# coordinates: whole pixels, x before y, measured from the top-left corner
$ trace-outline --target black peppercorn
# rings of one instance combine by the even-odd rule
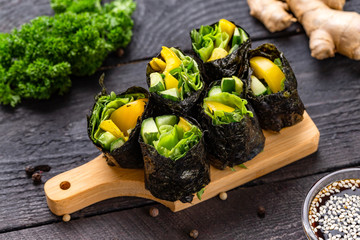
[[[32,175],[35,171],[34,167],[32,166],[27,166],[25,169],[25,171],[28,177],[31,177]]]
[[[34,167],[35,171],[39,171],[48,172],[52,169],[51,168],[49,165],[38,165]]]
[[[120,57],[124,55],[124,50],[120,48],[120,49],[117,50],[117,54],[119,58]]]
[[[257,212],[258,217],[263,218],[265,217],[265,212],[266,214],[265,208],[263,206],[259,206]]]
[[[199,233],[198,231],[194,229],[194,231],[193,229],[190,233],[190,237],[196,239],[198,237]]]
[[[150,216],[155,217],[157,217],[159,214],[159,210],[155,207],[151,207],[149,211]]]
[[[42,176],[40,172],[36,172],[32,175],[32,179],[35,184],[37,184],[41,183],[41,178]]]

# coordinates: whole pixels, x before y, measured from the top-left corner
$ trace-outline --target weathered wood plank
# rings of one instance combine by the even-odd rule
[[[93,103],[92,98],[100,90],[96,80],[101,72],[92,77],[75,80],[71,92],[63,97],[55,97],[47,101],[29,101],[15,109],[1,107],[0,122],[0,142],[12,144],[3,144],[0,148],[0,167],[2,174],[0,178],[0,232],[55,220],[47,208],[42,186],[33,186],[30,179],[25,178],[24,169],[26,165],[36,162],[48,162],[53,168],[50,173],[46,174],[48,178],[82,164],[98,155],[98,152],[88,139],[86,132],[86,114]],[[304,102],[310,115],[318,126],[321,134],[319,152],[298,162],[255,181],[251,184],[266,183],[323,172],[338,168],[360,164],[360,141],[358,137],[360,122],[360,101],[359,94],[360,84],[358,80],[360,73],[358,62],[352,61],[341,56],[321,62],[311,58],[307,46],[307,38],[301,34],[288,38],[278,39],[274,41],[285,54],[291,63],[298,78],[300,95]],[[107,71],[106,84],[110,90],[124,90],[132,85],[145,86],[145,72],[146,60],[137,63],[124,65]],[[113,211],[148,204],[146,200],[130,198],[116,198],[83,210],[79,215],[87,216],[106,211]]]
[[[94,76],[76,80],[70,93],[62,97],[55,97],[48,101],[29,101],[15,109],[0,107],[0,140],[4,143],[0,148],[0,232],[59,221],[47,209],[42,186],[33,186],[30,180],[26,178],[23,170],[26,165],[36,162],[47,162],[54,168],[45,176],[50,177],[69,169],[80,165],[98,155],[98,151],[92,146],[86,135],[86,123],[85,116],[92,103],[92,98],[99,90],[96,81],[100,72]],[[340,56],[324,61],[318,61],[311,58],[308,49],[308,40],[303,34],[291,37],[272,40],[283,50],[293,66],[299,82],[299,92],[305,103],[307,110],[321,131],[320,151],[316,154],[251,183],[256,184],[273,182],[360,164],[359,117],[360,99],[358,95],[360,87],[358,77],[360,72],[359,63]],[[201,1],[168,1],[161,6],[158,1],[138,1],[138,8],[134,15],[135,20],[134,37],[123,58],[108,59],[105,65],[113,65],[118,63],[151,57],[159,51],[161,45],[175,45],[190,50],[188,31],[193,27],[214,22],[223,17],[234,20],[244,27],[256,39],[280,36],[268,33],[260,23],[248,15],[248,9],[245,1],[224,1],[218,4],[213,0],[205,2]],[[10,1],[0,0],[0,31],[6,32],[39,15],[52,15],[48,0],[25,1]],[[144,79],[146,60],[107,71],[107,84],[110,89],[124,89],[134,84],[145,86]],[[85,209],[73,217],[87,216],[150,204],[147,200],[132,198],[116,198],[95,205]],[[360,11],[360,1],[348,1],[345,9]],[[222,229],[228,230],[231,237],[235,238],[240,229],[234,231],[222,223]],[[285,35],[293,33],[294,29],[281,34]],[[204,202],[204,210],[210,207]],[[90,233],[95,230],[85,228]],[[168,226],[164,229],[170,229],[175,226]],[[133,223],[139,225],[140,221]]]
[[[99,152],[88,139],[86,131],[86,116],[93,103],[93,96],[101,90],[97,83],[98,74],[91,79],[79,79],[74,85],[70,93],[63,97],[55,97],[48,101],[30,101],[18,108],[13,109],[1,107],[0,122],[0,128],[3,133],[0,140],[9,144],[0,146],[0,166],[2,174],[0,178],[0,231],[4,231],[21,226],[27,226],[41,222],[46,222],[55,218],[47,209],[43,191],[43,185],[33,186],[31,179],[27,179],[24,170],[26,165],[41,163],[47,163],[53,168],[44,176],[48,178],[80,165],[97,156]],[[108,84],[111,89],[116,89],[115,85],[121,85],[124,89],[131,86],[134,82],[141,83],[143,78],[139,76],[134,78],[134,74],[140,66],[144,70],[145,63],[135,65],[131,64],[116,72],[117,80]],[[148,203],[148,200],[139,199],[134,201],[126,199],[113,201],[108,205],[126,208]],[[104,204],[102,209],[107,210]],[[67,157],[67,162],[62,160]],[[96,209],[92,214],[100,209]]]
[[[50,0],[14,0],[10,1],[6,0],[0,0],[0,32],[10,32],[14,28],[16,28],[23,24],[28,22],[32,19],[38,16],[45,15],[53,15],[54,13],[49,4]]]
[[[187,51],[191,51],[191,43],[189,33],[193,28],[197,28],[201,25],[212,24],[222,18],[225,18],[233,21],[244,28],[250,35],[254,41],[261,39],[282,37],[296,34],[300,32],[304,32],[300,24],[296,23],[284,31],[276,33],[271,33],[256,19],[250,16],[247,1],[223,1],[211,0],[205,1],[201,0],[187,1],[170,1],[160,4],[155,0],[138,1],[138,8],[134,14],[134,18],[135,24],[134,29],[134,33],[132,41],[125,51],[125,55],[120,59],[114,53],[105,61],[104,65],[111,66],[116,65],[116,63],[124,62],[153,57],[161,50],[161,46],[175,46]],[[345,10],[360,12],[360,1],[348,1],[345,6]]]
[[[169,1],[161,2],[154,0],[137,0],[137,8],[133,15],[135,23],[133,39],[130,45],[126,48],[124,56],[120,58],[114,53],[109,56],[104,63],[105,66],[114,66],[120,63],[153,57],[160,51],[162,45],[179,47],[184,50],[188,51],[192,48],[189,35],[190,30],[205,24],[210,24],[217,21],[221,18],[226,18],[234,21],[246,29],[254,40],[269,38],[275,38],[292,35],[298,32],[303,32],[302,27],[296,23],[286,30],[278,33],[270,33],[266,29],[260,22],[249,15],[249,9],[246,1],[220,1],[213,0],[205,1],[201,0],[189,1]],[[53,12],[49,4],[49,0],[35,0],[12,1],[0,0],[0,32],[8,32],[15,27],[18,27],[39,15],[53,15]],[[360,1],[348,1],[345,6],[345,10],[360,12]]]
[[[71,92],[62,97],[55,97],[47,101],[28,101],[14,109],[0,107],[0,141],[7,144],[0,145],[0,231],[6,231],[48,222],[56,219],[47,208],[42,186],[33,186],[30,179],[26,178],[24,171],[25,166],[37,162],[48,162],[53,168],[50,173],[45,174],[48,178],[82,164],[98,155],[98,152],[88,139],[86,131],[86,115],[92,104],[93,96],[100,90],[97,81],[100,71],[94,77],[77,79],[74,83]],[[360,143],[359,139],[360,113],[360,100],[359,95],[360,83],[357,78],[360,74],[359,63],[340,56],[324,61],[318,61],[310,57],[307,46],[307,39],[303,34],[291,37],[273,40],[285,54],[291,63],[298,78],[300,95],[304,102],[310,115],[318,126],[321,134],[319,152],[298,162],[255,181],[251,184],[266,183],[304,176],[348,166],[360,165]],[[145,86],[145,71],[146,61],[141,61],[136,63],[123,65],[115,69],[107,70],[106,84],[110,90],[123,90],[133,85]],[[85,209],[78,214],[82,216],[90,216],[101,212],[112,211],[149,204],[146,200],[131,198],[116,198]]]
[[[320,178],[323,174],[303,178],[247,188],[241,188],[228,192],[228,198],[225,202],[216,197],[198,205],[180,212],[173,213],[160,204],[154,205],[160,209],[159,217],[151,218],[148,213],[149,207],[137,208],[85,218],[74,219],[67,223],[58,223],[11,232],[0,235],[1,239],[18,239],[25,238],[30,236],[35,239],[46,239],[47,237],[55,239],[186,239],[191,229],[198,229],[200,239],[306,239],[301,222],[301,209],[303,200],[313,183]],[[257,209],[260,205],[265,207],[266,211],[265,218],[260,219],[257,215]]]

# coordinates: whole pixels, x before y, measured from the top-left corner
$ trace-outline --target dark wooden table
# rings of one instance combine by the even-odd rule
[[[360,165],[360,63],[338,55],[334,58],[321,61],[313,59],[308,48],[308,39],[300,25],[296,24],[284,32],[271,34],[256,20],[249,16],[249,10],[245,0],[174,1],[137,0],[138,6],[134,16],[135,23],[133,39],[122,57],[112,54],[105,62],[102,68],[93,76],[73,79],[71,91],[63,97],[55,96],[48,101],[26,101],[15,109],[0,107],[0,223],[0,239],[186,239],[193,228],[199,231],[199,239],[305,239],[301,223],[301,206],[307,192],[314,182],[326,174],[335,170]],[[106,84],[109,90],[121,91],[133,85],[145,86],[145,67],[150,58],[160,51],[162,45],[179,47],[190,52],[189,31],[194,27],[215,22],[222,17],[234,21],[245,28],[253,38],[253,48],[265,42],[275,43],[285,54],[292,66],[298,80],[299,92],[309,114],[321,132],[319,151],[314,154],[229,192],[227,201],[215,198],[175,214],[153,201],[130,197],[115,198],[93,205],[73,214],[70,222],[66,223],[48,210],[42,185],[33,185],[31,180],[26,177],[24,169],[29,164],[46,163],[52,166],[51,172],[45,174],[46,179],[83,164],[97,156],[99,152],[88,139],[86,129],[86,115],[93,102],[93,96],[100,91],[97,80],[102,72],[106,72]],[[47,0],[0,0],[0,32],[7,32],[37,16],[54,14]],[[345,9],[360,12],[360,1],[352,0],[347,2]],[[148,211],[151,205],[160,209],[160,215],[156,218],[149,217]],[[266,218],[259,218],[256,213],[259,205],[266,207]]]

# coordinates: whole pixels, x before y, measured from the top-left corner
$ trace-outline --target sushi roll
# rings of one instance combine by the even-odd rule
[[[151,60],[147,66],[146,74],[147,76],[147,82],[151,96],[155,103],[154,106],[157,106],[158,113],[161,114],[172,113],[187,114],[195,104],[199,98],[204,88],[204,84],[202,80],[199,68],[195,60],[189,56],[185,55],[178,49],[172,47],[170,48],[163,46],[160,54]]]
[[[192,48],[198,60],[201,64],[205,82],[209,85],[213,81],[220,79],[223,77],[241,76],[245,70],[247,54],[249,49],[251,46],[251,42],[249,34],[241,27],[225,19],[222,19],[218,22],[208,26],[202,26],[198,29],[193,29],[190,33],[192,44]]]
[[[131,87],[124,92],[118,95],[113,92],[111,94],[107,95],[103,93],[98,96],[88,118],[88,133],[89,137],[96,147],[102,151],[106,157],[109,165],[116,165],[125,168],[143,168],[143,162],[140,147],[138,141],[142,119],[151,112],[148,102],[149,94],[144,88],[138,87]]]
[[[273,44],[264,44],[249,52],[249,63],[250,67],[248,73],[247,80],[248,92],[247,97],[254,108],[259,119],[261,127],[264,129],[279,132],[282,128],[294,125],[302,120],[305,107],[298,94],[297,87],[297,80],[288,62],[283,53],[278,50]]]
[[[203,128],[207,130],[205,136],[205,142],[211,164],[218,169],[223,169],[227,167],[232,167],[238,165],[251,159],[264,149],[265,138],[261,129],[257,118],[251,105],[244,99],[240,96],[245,96],[245,87],[243,82],[238,78],[234,76],[225,78],[220,81],[216,81],[212,83],[201,105],[201,124]]]
[[[194,194],[200,191],[210,182],[209,169],[209,164],[206,160],[203,138],[203,134],[198,124],[194,119],[179,117],[176,115],[160,115],[162,116],[152,117],[143,120],[139,140],[144,161],[145,177],[145,187],[157,198],[169,201],[174,201],[179,200],[183,202],[191,202]]]

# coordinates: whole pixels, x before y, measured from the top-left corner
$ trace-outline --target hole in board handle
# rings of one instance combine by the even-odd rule
[[[60,183],[60,188],[63,190],[68,190],[69,189],[71,185],[70,182],[66,181],[64,181]]]

